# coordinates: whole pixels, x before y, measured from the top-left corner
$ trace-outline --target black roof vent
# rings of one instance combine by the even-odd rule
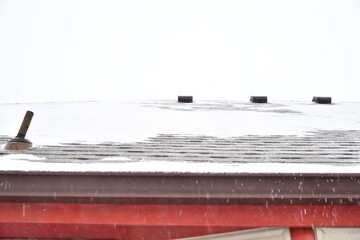
[[[267,103],[267,96],[251,96],[250,101],[254,103]]]
[[[178,96],[178,102],[185,103],[192,103],[193,101],[193,96]]]
[[[331,104],[332,102],[332,101],[331,97],[313,97],[312,102],[315,102],[321,104]]]

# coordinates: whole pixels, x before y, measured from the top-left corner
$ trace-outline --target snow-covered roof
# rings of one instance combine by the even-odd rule
[[[0,143],[3,144],[15,134],[27,109],[36,113],[27,136],[34,144],[33,148],[25,152],[16,153],[0,150],[0,171],[13,172],[24,171],[47,172],[101,172],[124,173],[156,173],[267,174],[360,174],[360,103],[352,103],[348,102],[323,105],[310,102],[272,102],[264,104],[236,101],[196,101],[190,104],[178,103],[174,101],[144,101],[142,102],[82,102],[19,104],[0,104]]]

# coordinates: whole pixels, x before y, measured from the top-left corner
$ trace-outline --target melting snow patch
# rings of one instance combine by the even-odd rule
[[[102,159],[101,162],[118,162],[127,161],[131,161],[131,159],[126,157],[109,157]]]
[[[24,160],[28,160],[35,161],[39,160],[43,160],[47,159],[43,157],[38,157],[33,155],[27,154],[11,154],[0,157],[1,164],[4,161],[9,161]]]

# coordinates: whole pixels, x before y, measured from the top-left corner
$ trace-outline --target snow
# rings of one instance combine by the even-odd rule
[[[356,172],[360,174],[360,164],[348,166],[342,166],[326,164],[269,163],[245,163],[241,164],[237,163],[195,162],[163,161],[154,161],[148,160],[133,162],[128,159],[123,157],[115,158],[106,158],[99,162],[65,163],[43,162],[44,159],[32,155],[20,154],[13,154],[0,157],[0,171],[18,171],[29,172],[33,171],[40,172],[90,172],[135,173],[198,173],[217,174],[221,173],[228,174],[245,174],[249,173],[258,174],[312,174],[322,173],[333,174],[347,174]]]
[[[355,102],[337,103],[329,105],[322,105],[309,102],[272,102],[268,104],[253,104],[248,102],[234,101],[198,101],[191,104],[182,104],[175,101],[147,101],[145,102],[76,102],[54,103],[14,104],[0,104],[0,135],[15,136],[26,110],[32,110],[35,114],[27,136],[37,147],[46,147],[46,145],[60,145],[64,143],[78,143],[89,144],[105,142],[119,142],[123,143],[147,141],[149,137],[155,137],[161,134],[175,134],[211,136],[224,138],[251,135],[296,135],[301,136],[313,131],[324,130],[360,130],[360,103]],[[124,156],[103,158],[97,161],[81,162],[51,162],[45,158],[25,153],[19,154],[5,154],[3,149],[0,158],[0,171],[80,172],[155,173],[163,172],[170,173],[268,173],[328,173],[332,174],[353,173],[360,173],[360,164],[354,163],[349,164],[307,163],[278,163],[274,162],[264,163],[202,162],[159,160],[145,157],[139,162]]]
[[[51,145],[72,142],[92,143],[105,142],[131,142],[144,141],[159,134],[185,134],[230,137],[246,135],[302,135],[309,131],[324,130],[360,130],[360,103],[339,103],[327,105],[299,102],[271,102],[267,104],[254,104],[242,101],[198,101],[191,104],[182,104],[175,101],[149,101],[145,102],[75,102],[53,103],[15,104],[0,104],[0,135],[15,136],[18,130],[26,110],[32,110],[35,114],[33,120],[26,137],[36,145]]]
[[[8,161],[15,161],[20,160],[18,161],[28,160],[33,161],[44,160],[46,159],[42,157],[38,157],[30,154],[10,154],[8,155],[3,156],[0,158],[2,162],[2,163],[6,163]]]

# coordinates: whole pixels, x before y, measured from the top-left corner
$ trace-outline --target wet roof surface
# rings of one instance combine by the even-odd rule
[[[37,146],[25,152],[31,154],[44,159],[34,161],[55,162],[81,162],[86,161],[97,162],[107,158],[110,163],[113,156],[114,162],[154,160],[161,161],[180,161],[203,162],[244,163],[266,163],[270,162],[283,163],[332,163],[342,165],[357,164],[360,160],[360,131],[321,131],[309,133],[304,136],[294,136],[290,135],[286,136],[277,135],[265,136],[248,136],[224,138],[205,136],[177,135],[164,134],[151,138],[143,142],[127,143],[107,142],[96,144],[92,144],[70,143],[61,145],[47,146]],[[0,139],[0,144],[3,144],[11,138],[3,136]],[[8,151],[1,150],[0,155],[10,154]],[[125,157],[120,160],[116,160],[116,157]]]
[[[325,166],[332,166],[331,174],[345,172],[336,167],[346,168],[345,173],[359,174],[360,146],[360,131],[321,131],[309,133],[303,136],[248,136],[225,138],[202,136],[174,135],[159,135],[142,142],[128,143],[105,142],[98,144],[90,144],[72,143],[50,146],[38,146],[26,151],[24,156],[18,152],[11,155],[5,150],[0,150],[0,156],[15,156],[18,162],[16,167],[6,170],[15,171],[23,171],[77,172],[130,172],[195,173],[281,173],[325,173],[329,171]],[[0,142],[4,143],[10,138],[1,136]],[[26,167],[24,163],[33,164],[31,168]],[[50,168],[44,164],[52,164]],[[57,167],[53,164],[62,164]],[[268,164],[277,164],[275,167]],[[127,166],[124,164],[136,164]],[[251,168],[246,164],[252,164]]]
[[[59,128],[55,132],[57,136],[69,130],[74,137],[57,144],[35,144],[33,148],[25,152],[10,152],[0,149],[0,158],[11,156],[15,160],[39,164],[44,163],[98,163],[117,166],[117,171],[129,171],[118,166],[122,164],[154,162],[159,165],[159,172],[167,172],[161,167],[162,163],[171,166],[169,172],[177,171],[175,163],[201,163],[205,165],[188,165],[187,168],[200,167],[212,163],[223,164],[213,167],[229,167],[239,164],[314,164],[313,168],[327,165],[350,168],[354,165],[354,172],[360,172],[360,129],[358,103],[325,106],[306,103],[276,103],[260,105],[227,101],[203,102],[192,104],[179,104],[167,101],[124,104],[115,104],[125,112],[114,111],[114,104],[103,103],[46,104],[28,105],[24,107],[40,108],[34,113],[46,114],[52,116],[60,112],[62,119],[51,123]],[[138,130],[140,136],[136,136],[135,141],[116,141],[110,134],[108,138],[93,134],[100,139],[96,143],[76,140],[77,132],[83,125],[96,130],[100,125],[103,132],[120,132],[125,138]],[[12,137],[0,135],[0,144],[4,144]],[[90,114],[99,113],[94,120],[94,115],[88,116],[86,111],[82,112],[82,108],[94,110]],[[2,105],[2,109],[17,109],[18,105]],[[72,114],[69,118],[65,118],[63,113],[69,110]],[[183,172],[196,170],[178,169]],[[146,135],[140,135],[148,130],[151,131]],[[92,122],[85,121],[92,116]],[[12,169],[1,167],[2,171]],[[258,165],[265,169],[268,165]],[[47,135],[55,130],[49,129]],[[111,110],[105,110],[108,105]],[[64,165],[58,171],[64,170]],[[156,166],[151,171],[156,172]],[[289,168],[286,172],[293,172]],[[14,170],[20,169],[17,165]],[[24,167],[24,171],[30,170]]]

